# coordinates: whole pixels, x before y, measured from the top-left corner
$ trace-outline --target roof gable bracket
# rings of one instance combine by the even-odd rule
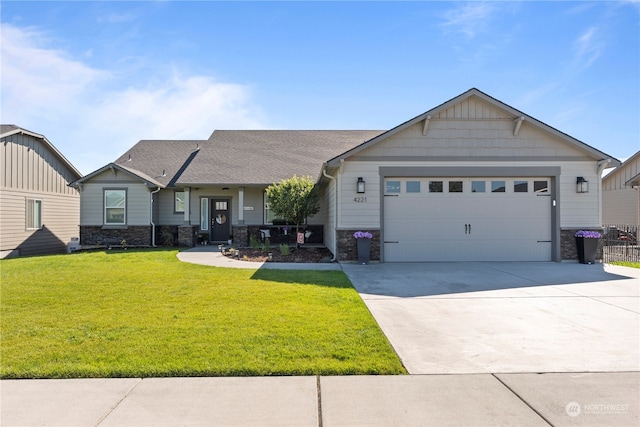
[[[513,134],[514,136],[518,136],[519,131],[523,122],[525,119],[524,115],[515,119],[514,120],[514,129]]]
[[[427,134],[428,128],[431,120],[431,116],[429,115],[425,117],[422,134],[424,136],[428,135]]]
[[[117,176],[117,169],[112,165],[110,165],[110,169],[114,176]]]

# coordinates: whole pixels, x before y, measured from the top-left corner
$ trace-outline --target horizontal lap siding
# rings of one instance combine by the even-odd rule
[[[464,157],[470,158],[483,156],[488,157],[584,157],[583,153],[564,143],[555,137],[539,130],[525,121],[522,125],[517,136],[513,136],[514,124],[513,119],[492,121],[484,120],[467,121],[461,120],[443,120],[431,119],[428,129],[427,136],[423,136],[423,122],[418,123],[356,155],[356,159],[363,156],[376,157]]]
[[[603,192],[603,224],[637,225],[640,224],[640,189],[626,188],[628,189],[610,190]]]
[[[0,199],[0,204],[2,208],[2,214],[0,223],[2,229],[1,250],[5,251],[20,248],[20,255],[30,255],[59,252],[63,252],[71,238],[79,236],[79,209],[80,201],[78,196],[32,192],[28,192],[2,189]],[[26,230],[26,199],[35,199],[42,200],[42,216],[43,230]]]
[[[353,162],[347,161],[344,165],[343,172],[341,176],[340,213],[340,220],[339,227],[346,228],[380,228],[380,183],[379,168],[383,167],[485,167],[489,169],[500,167],[545,167],[554,166],[562,168],[559,183],[560,190],[557,198],[560,209],[560,227],[596,227],[600,226],[598,206],[598,194],[600,190],[600,182],[597,177],[595,162],[544,162],[540,161],[532,162],[504,162],[496,161],[490,162],[446,161],[409,161]],[[354,198],[359,196],[356,192],[356,184],[358,177],[363,177],[366,183],[366,203],[355,203]],[[576,176],[583,176],[589,181],[590,189],[588,193],[576,194]]]
[[[126,209],[127,221],[127,225],[150,225],[150,189],[144,184],[121,181],[116,182],[96,183],[87,183],[83,185],[82,196],[82,225],[103,225],[104,221],[104,189],[127,189],[127,204]]]

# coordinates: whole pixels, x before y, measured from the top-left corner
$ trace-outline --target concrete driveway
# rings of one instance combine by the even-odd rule
[[[577,372],[620,372],[640,370],[640,287],[639,270],[623,267],[569,263],[466,263],[396,263],[361,265],[343,263],[343,269],[349,277],[411,374]]]

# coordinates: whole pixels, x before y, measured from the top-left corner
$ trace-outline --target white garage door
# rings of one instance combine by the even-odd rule
[[[501,178],[403,178],[385,178],[384,211],[384,260],[389,262],[468,261],[551,261],[551,208],[550,179],[521,177]]]

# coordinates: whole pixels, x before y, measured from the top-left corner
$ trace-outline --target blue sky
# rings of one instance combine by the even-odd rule
[[[389,129],[474,87],[622,161],[640,149],[640,2],[605,2],[221,2],[207,1],[15,2],[3,0],[1,7],[1,123],[15,124],[46,136],[84,175],[112,161],[140,139],[205,139],[216,129]]]

